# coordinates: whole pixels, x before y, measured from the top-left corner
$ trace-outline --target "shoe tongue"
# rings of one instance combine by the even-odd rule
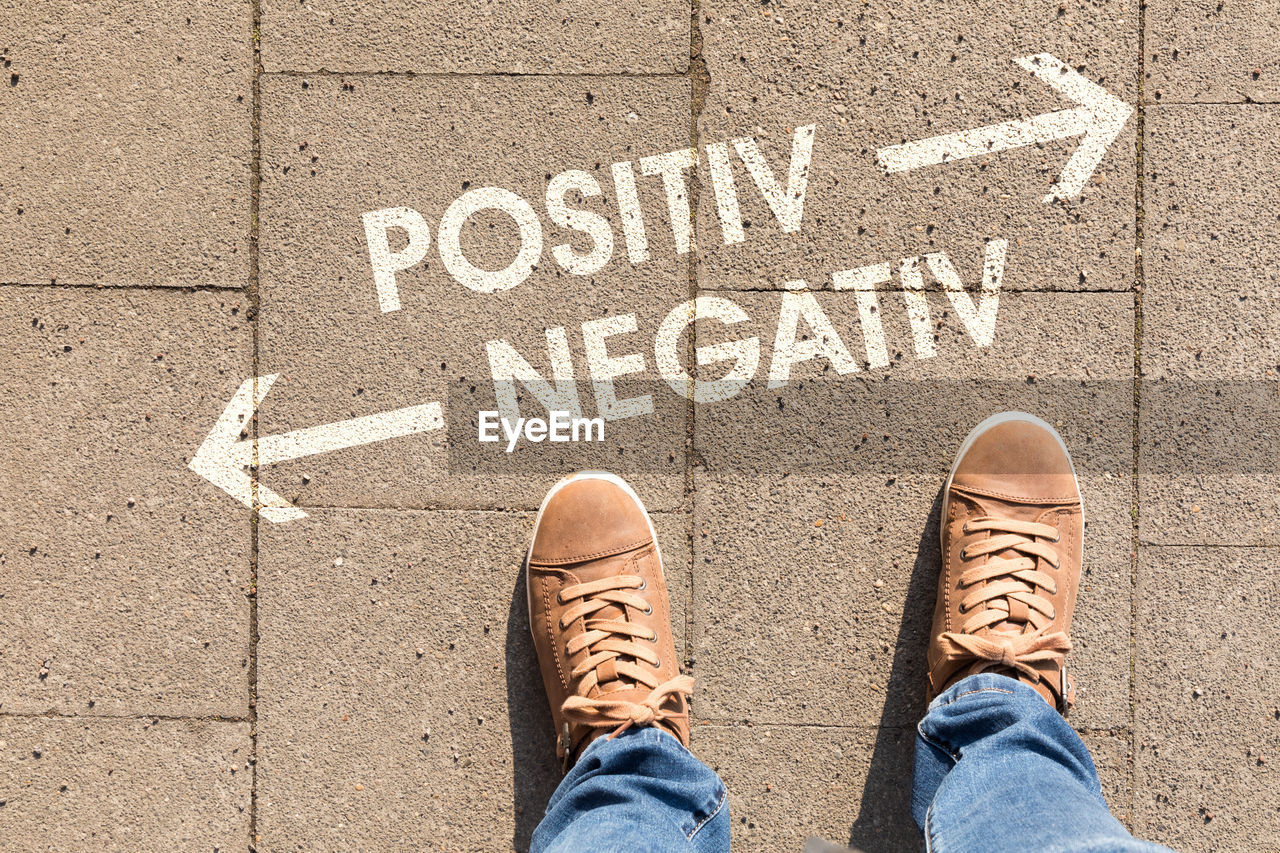
[[[986,496],[973,496],[973,500],[981,514],[991,517],[1034,522],[1039,521],[1046,507],[1009,502]],[[987,630],[996,634],[1019,635],[1031,630],[1024,603],[1006,599],[1005,603],[1011,608],[1012,613],[1023,618],[1005,620],[992,624]],[[995,558],[1010,560],[1027,558],[1029,556],[1011,548],[988,555],[988,559]],[[1008,577],[989,580],[985,583],[1000,583],[1017,579]],[[986,536],[993,537],[1006,535],[999,531],[989,531]],[[989,606],[999,599],[988,602]],[[1023,583],[1030,590],[1030,585]]]
[[[593,692],[591,698],[606,699],[613,701],[623,701],[638,704],[642,703],[650,694],[650,689],[642,685],[637,685],[628,680],[604,683],[597,686]]]
[[[999,602],[1006,604],[1012,610],[1011,618],[994,623],[988,627],[989,631],[995,634],[1012,636],[1027,633],[1032,629],[1029,619],[1028,608],[1024,603],[1007,598],[996,599],[986,602],[986,607],[991,607]],[[1013,578],[995,578],[986,583],[997,583],[1009,581],[1017,581],[1029,590],[1034,589],[1031,585]],[[997,556],[1008,558],[1014,558],[1010,552],[998,552]]]
[[[1037,521],[1046,509],[1045,505],[1034,504],[1005,500],[987,495],[975,494],[965,494],[966,498],[972,501],[981,515],[997,518],[1004,518],[1022,521]]]
[[[1014,637],[1026,633],[1029,627],[1029,623],[1006,620],[994,624],[987,629],[993,634]]]
[[[574,566],[572,572],[579,582],[583,583],[628,573],[628,566],[635,552],[625,552]],[[629,686],[634,683],[631,679],[617,672],[612,664],[617,660],[628,659],[622,656],[596,668],[597,675],[601,680],[601,687],[605,692],[620,686]],[[587,621],[592,623],[600,621],[627,621],[625,607],[614,603],[610,603],[588,616]],[[637,701],[613,692],[609,692],[609,697]],[[646,689],[639,698],[643,698],[648,694]]]
[[[576,565],[572,568],[572,573],[580,584],[629,573],[627,569],[634,552],[627,552]],[[625,618],[625,608],[620,605],[611,603],[592,614],[587,620],[606,620],[617,621]]]

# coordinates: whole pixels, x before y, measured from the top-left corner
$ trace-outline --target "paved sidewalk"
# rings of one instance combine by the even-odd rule
[[[712,0],[378,2],[0,0],[0,835],[7,850],[523,850],[560,775],[528,630],[520,568],[535,509],[556,477],[580,467],[612,467],[637,486],[659,529],[685,670],[696,678],[693,747],[729,784],[737,851],[800,851],[810,834],[876,851],[920,849],[907,810],[914,726],[923,708],[923,657],[936,580],[939,488],[963,434],[992,410],[1023,407],[1056,424],[1076,457],[1088,515],[1085,576],[1074,627],[1075,724],[1094,754],[1113,811],[1138,834],[1185,851],[1280,849],[1280,220],[1280,1],[923,2]],[[522,415],[540,413],[539,395],[576,396],[590,414],[610,405],[589,371],[616,371],[619,406],[647,395],[654,412],[609,421],[603,445],[480,445],[476,412],[499,407],[490,353],[511,350],[548,383],[516,383]],[[981,128],[1041,118],[1039,141],[887,174],[877,161],[890,146]],[[760,355],[753,382],[727,401],[690,404],[662,377],[664,340],[679,370],[716,381],[734,361],[695,360],[694,349],[753,339]],[[826,317],[857,365],[797,358],[784,386],[765,383],[787,346],[781,316]],[[446,227],[454,200],[490,186],[527,200],[542,247],[522,274],[520,221],[490,208]],[[1076,195],[1053,201],[1105,114],[1072,103],[1071,91],[1128,113]],[[569,169],[568,208],[593,211],[613,246],[592,269],[569,270],[601,245],[547,204]],[[394,258],[426,251],[393,275],[399,310],[387,311],[369,253],[380,232]],[[789,170],[814,126],[799,228],[788,228]],[[458,257],[485,274],[511,266],[520,281],[488,293],[462,285]],[[366,231],[365,213],[404,207],[427,227]],[[741,314],[699,318],[683,336],[679,304],[697,297]],[[736,189],[737,235],[714,169],[722,162]],[[837,345],[805,319],[797,347]],[[693,148],[698,166],[689,170],[659,156]],[[780,187],[767,201],[758,163]],[[862,269],[864,291],[835,274]],[[998,311],[981,289],[999,278]]]

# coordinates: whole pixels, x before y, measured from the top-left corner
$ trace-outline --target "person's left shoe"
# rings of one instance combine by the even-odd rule
[[[525,566],[531,630],[557,734],[557,753],[566,768],[573,764],[586,746],[606,732],[611,737],[633,726],[653,726],[666,731],[689,746],[689,701],[694,679],[680,674],[671,629],[667,592],[655,532],[640,500],[623,480],[607,472],[583,471],[562,480],[552,488],[539,509]]]

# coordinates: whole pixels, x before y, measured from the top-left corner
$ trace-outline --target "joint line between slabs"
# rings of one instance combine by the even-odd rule
[[[499,78],[516,79],[658,79],[681,80],[688,79],[688,72],[521,72],[500,71],[470,72],[420,72],[403,70],[389,71],[345,71],[322,69],[308,71],[288,69],[284,70],[261,71],[261,76],[296,78],[321,78],[330,77],[358,79],[393,79],[406,80],[421,79],[430,80]]]
[[[245,285],[225,285],[213,284],[191,285],[169,285],[138,283],[108,284],[93,282],[37,282],[8,281],[0,283],[0,288],[12,287],[19,288],[44,288],[63,289],[72,288],[127,292],[141,290],[186,294],[198,292],[235,293],[245,291]]]
[[[759,729],[772,728],[810,729],[855,732],[871,732],[886,731],[915,732],[916,724],[882,725],[873,723],[859,724],[832,724],[824,723],[753,721],[718,718],[700,719],[693,733],[702,728],[736,729],[749,728]]]
[[[249,280],[247,290],[249,306],[247,318],[252,337],[252,377],[260,376],[260,199],[261,177],[261,27],[262,15],[261,0],[252,0],[252,31],[251,126]],[[260,517],[257,509],[252,509],[249,520],[250,550],[250,587],[247,591],[249,628],[248,645],[248,719],[250,726],[250,754],[251,758],[248,851],[256,851],[259,839],[258,828],[259,739],[257,705],[258,695],[258,656],[259,634],[257,587],[259,560],[259,535]],[[256,409],[251,418],[249,433],[253,446],[253,463],[256,470],[258,459],[258,418]],[[254,507],[258,504],[257,480],[256,475],[251,478],[251,494]]]
[[[512,516],[525,516],[537,514],[538,505],[497,507],[489,506],[459,506],[445,505],[402,507],[317,504],[294,504],[297,508],[309,511],[379,512],[412,514],[433,513],[467,513]],[[647,507],[650,515],[668,517],[682,514],[687,511],[681,507],[659,508]],[[285,522],[283,526],[287,527],[294,522]]]
[[[685,401],[686,425],[684,464],[684,504],[689,511],[685,532],[689,557],[688,598],[683,627],[683,647],[680,651],[679,669],[691,673],[693,667],[693,640],[696,628],[695,610],[698,587],[698,568],[693,556],[696,538],[695,493],[694,474],[695,452],[694,448],[696,407],[691,399]],[[690,147],[695,151],[700,148],[700,122],[709,86],[705,64],[702,54],[703,46],[700,24],[701,0],[689,0],[690,25],[688,66],[684,78],[689,82],[690,114],[688,133]],[[696,299],[699,293],[698,211],[703,190],[701,162],[700,157],[690,171],[688,196],[689,200],[690,232],[693,237],[692,251],[686,256],[687,272],[687,299]],[[690,323],[685,353],[691,374],[696,378],[697,325]]]
[[[197,714],[186,715],[178,714],[151,714],[143,713],[97,714],[61,713],[56,711],[32,712],[2,711],[0,715],[0,719],[22,719],[73,720],[82,722],[97,721],[144,721],[167,722],[195,722],[237,724],[253,723],[249,717]]]
[[[1139,109],[1146,107],[1183,106],[1273,106],[1280,105],[1280,101],[1241,100],[1237,101],[1172,101],[1160,100],[1143,103],[1139,102]]]
[[[1224,543],[1165,543],[1153,541],[1141,540],[1139,545],[1144,548],[1151,548],[1168,549],[1175,548],[1232,550],[1280,551],[1280,541],[1270,544],[1246,543],[1242,544]]]
[[[1043,289],[1008,287],[1001,285],[1000,295],[1017,294],[1068,295],[1083,294],[1102,294],[1125,295],[1133,292],[1131,287],[1101,288],[1085,288],[1065,289],[1061,288]],[[700,288],[701,293],[722,295],[729,299],[734,293],[749,294],[781,294],[792,292],[783,287],[739,287],[705,286]],[[804,287],[803,292],[829,294],[853,297],[854,291],[840,291],[829,285]],[[947,291],[939,285],[928,283],[923,289],[923,293],[945,296]],[[890,287],[876,286],[871,291],[880,294],[894,294],[904,292],[902,287]]]
[[[1136,798],[1136,704],[1138,607],[1137,602],[1138,562],[1141,544],[1140,529],[1140,507],[1141,493],[1140,470],[1142,348],[1144,277],[1143,245],[1145,237],[1144,182],[1145,126],[1145,58],[1146,4],[1140,2],[1138,8],[1138,43],[1135,163],[1134,224],[1135,253],[1133,346],[1134,350],[1133,377],[1131,554],[1130,567],[1129,715],[1127,776],[1128,798],[1127,811],[1130,827],[1134,825]]]

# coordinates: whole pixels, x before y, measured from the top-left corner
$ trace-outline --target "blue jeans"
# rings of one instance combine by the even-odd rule
[[[1023,851],[1074,853],[1155,853],[1168,848],[1134,840],[1107,809],[1092,760],[1076,732],[1031,688],[1006,676],[984,673],[961,680],[935,699],[918,727],[912,811],[931,853]],[[728,853],[730,822],[725,788],[718,776],[670,735],[651,728],[629,730],[611,741],[601,737],[590,745],[556,791],[532,840],[531,853],[584,853],[588,851],[636,853]]]
[[[696,758],[674,736],[653,728],[632,728],[615,738],[600,737],[590,744],[551,797],[545,816],[533,835],[530,853],[597,853],[716,853],[730,850],[729,812],[726,788],[715,772]]]
[[[1135,840],[1108,811],[1090,754],[1076,732],[1034,689],[1014,679],[988,672],[962,679],[934,699],[917,729],[915,772],[911,807],[930,853],[952,853],[961,851],[1067,853],[1155,853],[1168,848]]]

